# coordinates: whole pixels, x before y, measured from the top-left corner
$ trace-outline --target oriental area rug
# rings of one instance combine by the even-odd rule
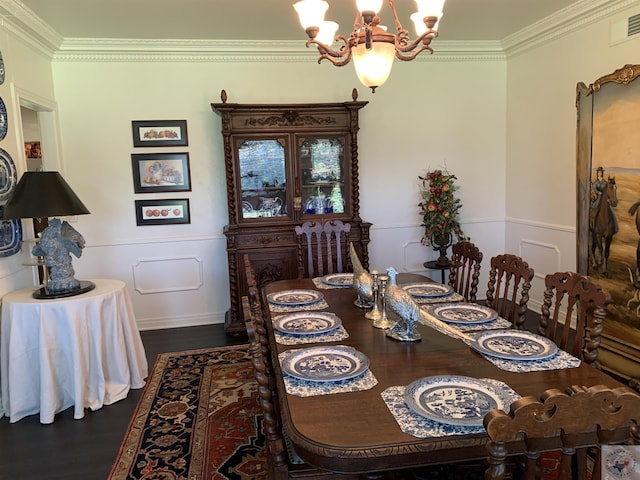
[[[168,353],[159,355],[131,421],[108,480],[186,480],[267,479],[261,409],[257,401],[257,389],[248,345],[236,346]]]

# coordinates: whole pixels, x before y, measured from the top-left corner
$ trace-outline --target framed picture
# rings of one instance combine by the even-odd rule
[[[165,121],[132,121],[132,125],[133,141],[134,147],[154,147],[177,146],[188,146],[187,124],[186,120],[167,120]]]
[[[190,218],[189,199],[135,200],[136,218],[138,226],[153,225],[176,224],[190,224]]]
[[[577,129],[577,194],[578,198],[577,237],[577,263],[579,272],[591,276],[596,283],[609,292],[611,299],[604,322],[598,360],[604,369],[626,378],[637,378],[640,371],[640,138],[640,79],[640,65],[626,65],[610,74],[605,75],[587,87],[583,82],[577,85],[578,124]]]
[[[189,154],[185,152],[178,153],[144,154],[131,154],[132,164],[134,188],[134,193],[145,193],[191,191],[189,160]]]

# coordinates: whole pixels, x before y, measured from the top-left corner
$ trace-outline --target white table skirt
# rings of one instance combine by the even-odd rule
[[[40,412],[40,423],[53,423],[55,414],[74,405],[74,419],[83,418],[85,408],[96,410],[125,398],[130,388],[143,388],[148,372],[147,361],[129,295],[123,281],[98,279],[94,290],[77,296],[48,300],[32,299],[32,289],[11,292],[3,297],[0,348],[1,413],[9,417],[12,424],[27,416]]]

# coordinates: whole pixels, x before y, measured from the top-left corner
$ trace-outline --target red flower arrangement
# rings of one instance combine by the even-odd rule
[[[417,177],[422,181],[421,192],[421,201],[419,205],[423,219],[422,226],[426,229],[421,241],[425,245],[434,245],[434,238],[444,239],[448,242],[454,240],[454,236],[461,241],[466,238],[459,223],[458,213],[462,205],[459,199],[453,195],[458,188],[455,184],[456,176],[446,171],[438,170],[428,171],[425,176]]]

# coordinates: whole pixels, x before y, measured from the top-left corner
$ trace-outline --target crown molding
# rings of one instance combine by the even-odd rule
[[[304,42],[299,40],[281,41],[204,40],[103,39],[66,38],[53,56],[54,61],[149,61],[197,62],[202,61],[231,62],[308,62],[319,58],[315,48],[304,48]],[[424,61],[505,60],[500,42],[437,42],[434,55],[420,55],[415,60]]]
[[[503,39],[502,45],[507,58],[517,55],[563,36],[615,14],[620,11],[640,5],[640,0],[583,0],[560,10],[552,15],[532,24],[517,32]]]
[[[18,0],[0,0],[0,28],[17,38],[48,57],[52,57],[54,52],[59,48],[63,41],[63,37],[57,33],[54,29]]]

